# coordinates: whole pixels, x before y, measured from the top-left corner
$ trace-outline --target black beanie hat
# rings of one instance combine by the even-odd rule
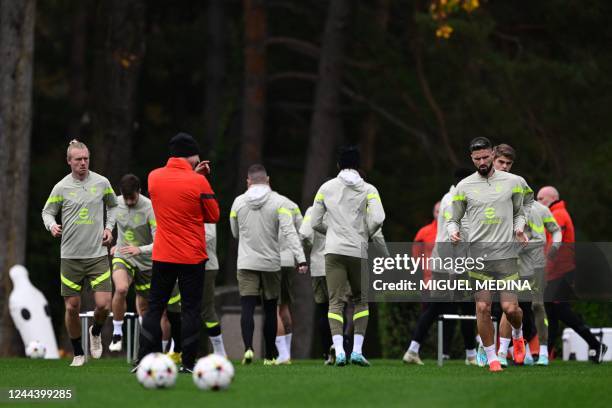
[[[170,139],[169,144],[169,153],[171,157],[188,157],[196,155],[199,155],[199,146],[195,139],[190,135],[186,133],[181,132]]]
[[[357,170],[360,166],[360,154],[358,148],[355,146],[348,146],[341,149],[339,154],[338,165],[340,170],[348,168]]]

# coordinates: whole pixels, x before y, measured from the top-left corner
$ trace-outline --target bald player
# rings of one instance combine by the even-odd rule
[[[550,209],[562,232],[562,245],[555,256],[549,259],[546,269],[546,281],[545,299],[550,300],[544,304],[548,318],[548,347],[552,348],[557,340],[559,320],[570,327],[586,341],[589,347],[589,359],[595,363],[601,363],[603,356],[607,350],[607,346],[601,342],[591,333],[590,329],[583,321],[580,316],[573,311],[568,300],[572,293],[571,282],[576,268],[574,248],[575,234],[573,222],[566,208],[565,202],[561,199],[558,191],[555,187],[547,186],[538,191],[537,200]]]

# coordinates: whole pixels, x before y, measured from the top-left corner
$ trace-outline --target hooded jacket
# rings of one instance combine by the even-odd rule
[[[323,184],[316,194],[311,215],[312,228],[316,231],[326,234],[324,254],[335,254],[363,258],[367,258],[367,251],[369,239],[381,228],[385,218],[385,212],[377,189],[372,185],[364,181],[356,170],[345,169],[339,172],[337,177]],[[326,214],[327,229],[323,219]]]
[[[279,231],[279,239],[281,251],[281,267],[295,267],[296,263],[296,259],[288,244],[287,240],[285,240],[282,234],[282,231]],[[294,227],[298,232],[303,221],[302,215],[298,205],[286,197],[282,196],[287,202],[286,206],[292,214]]]
[[[269,186],[264,184],[254,184],[246,192],[235,199],[232,205],[230,213],[230,224],[233,236],[239,240],[237,268],[242,269],[273,272],[281,270],[281,262],[279,234],[287,241],[287,245],[299,263],[305,263],[305,256],[293,222],[293,216],[289,208],[288,200],[281,195],[271,190]]]

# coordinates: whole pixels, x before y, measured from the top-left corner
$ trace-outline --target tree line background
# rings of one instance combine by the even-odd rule
[[[299,204],[304,213],[320,184],[335,173],[336,150],[341,144],[360,144],[366,178],[379,188],[387,216],[383,231],[388,241],[410,241],[419,227],[431,221],[432,206],[448,189],[456,166],[471,166],[466,145],[475,135],[514,145],[519,155],[513,170],[525,177],[535,190],[548,183],[558,187],[574,218],[578,240],[609,241],[612,198],[612,142],[609,110],[612,105],[612,28],[608,22],[612,4],[605,0],[490,1],[464,0],[177,0],[0,0],[0,302],[1,310],[0,355],[18,354],[21,346],[8,314],[9,266],[25,262],[33,282],[48,298],[58,337],[63,336],[63,304],[59,295],[59,244],[43,227],[39,213],[53,185],[68,172],[64,156],[68,142],[75,137],[90,145],[91,169],[108,177],[115,188],[121,176],[129,171],[141,177],[145,194],[148,171],[165,164],[168,139],[180,130],[193,134],[201,144],[203,157],[212,161],[211,183],[217,194],[223,213],[219,228],[220,284],[235,284],[236,244],[229,232],[227,217],[233,198],[245,190],[246,167],[258,161],[267,166],[273,188]],[[367,345],[371,355],[399,356],[409,337],[419,305],[389,304],[376,307]],[[308,277],[299,278],[296,307],[296,356],[311,356],[313,307]],[[612,324],[610,304],[581,304],[580,308],[592,324]]]

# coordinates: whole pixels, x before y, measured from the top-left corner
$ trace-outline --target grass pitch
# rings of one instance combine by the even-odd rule
[[[242,407],[269,406],[282,407],[302,406],[421,407],[512,407],[567,407],[571,406],[608,407],[612,404],[612,364],[593,365],[589,363],[567,362],[554,362],[548,367],[510,367],[502,373],[489,373],[486,369],[465,366],[461,361],[448,362],[440,369],[433,360],[426,361],[425,367],[407,366],[396,360],[373,360],[370,368],[351,366],[341,368],[323,366],[321,361],[295,361],[293,365],[272,367],[262,365],[260,360],[245,368],[235,361],[236,374],[233,383],[227,391],[211,392],[201,391],[194,386],[190,375],[180,374],[176,385],[173,389],[147,390],[141,387],[123,359],[90,360],[83,368],[68,367],[69,360],[32,360],[22,359],[0,359],[0,386],[5,394],[7,388],[72,388],[77,396],[73,401],[29,403],[25,402],[13,403],[0,402],[0,406],[40,407],[45,405],[75,407],[136,407],[140,408],[169,407]]]

